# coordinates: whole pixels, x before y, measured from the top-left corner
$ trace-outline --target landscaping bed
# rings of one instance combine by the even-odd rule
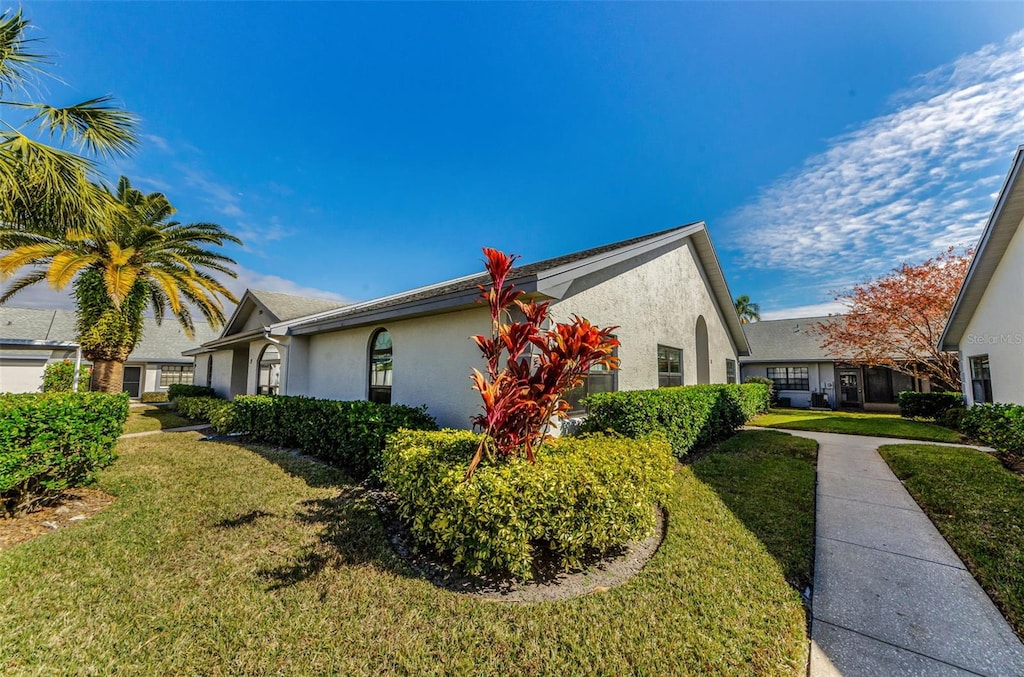
[[[1019,636],[1024,637],[1024,499],[1024,478],[1003,467],[992,455],[974,449],[925,445],[888,445],[880,448],[879,452],[1002,612]]]
[[[965,438],[956,431],[933,423],[902,418],[896,414],[838,411],[821,411],[779,408],[774,409],[749,421],[749,425],[753,426],[821,432],[954,443],[962,442]]]
[[[805,668],[807,636],[801,596],[786,581],[786,568],[753,530],[751,516],[738,517],[718,485],[701,478],[701,467],[720,452],[676,470],[665,506],[669,517],[664,542],[644,569],[620,587],[560,602],[523,605],[497,604],[440,589],[416,574],[393,550],[367,491],[333,468],[289,454],[216,442],[200,442],[195,432],[122,440],[118,462],[99,475],[99,488],[119,498],[111,507],[81,525],[0,552],[0,616],[8,620],[0,629],[0,666],[9,673],[62,671],[71,666],[84,672],[217,673],[229,668],[237,673],[344,674],[416,673],[531,674],[731,674],[796,675]],[[723,450],[735,469],[776,454],[745,447]],[[748,480],[737,493],[776,490]],[[759,513],[774,509],[779,503],[762,499]],[[734,439],[751,441],[750,432]]]

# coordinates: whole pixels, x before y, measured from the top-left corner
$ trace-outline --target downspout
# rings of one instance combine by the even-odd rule
[[[80,343],[76,349],[76,357],[73,381],[73,392],[78,392],[79,388],[80,372],[82,356],[82,351]]]

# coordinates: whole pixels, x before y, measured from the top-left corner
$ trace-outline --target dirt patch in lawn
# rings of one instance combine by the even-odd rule
[[[660,508],[656,510],[655,529],[646,539],[630,542],[603,555],[597,554],[585,558],[583,569],[564,573],[551,557],[549,562],[541,556],[535,564],[534,579],[526,582],[487,576],[472,576],[459,572],[450,559],[434,551],[417,546],[409,530],[396,516],[391,498],[382,492],[372,492],[372,497],[378,508],[389,539],[396,552],[420,575],[438,587],[457,592],[495,601],[525,603],[548,602],[575,598],[589,594],[600,594],[626,582],[638,574],[651,559],[663,541],[667,525],[667,514]]]
[[[4,549],[54,531],[72,526],[96,514],[114,502],[114,497],[99,490],[79,488],[65,491],[54,503],[29,513],[10,518],[0,518],[0,549]]]

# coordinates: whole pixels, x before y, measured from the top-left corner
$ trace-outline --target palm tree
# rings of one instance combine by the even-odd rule
[[[70,106],[60,107],[26,99],[46,73],[45,67],[52,63],[48,55],[35,51],[39,39],[26,36],[31,24],[20,11],[7,9],[0,13],[0,222],[17,223],[34,215],[41,209],[70,228],[79,227],[85,215],[98,213],[108,206],[94,182],[99,177],[95,160],[127,155],[136,143],[136,117],[113,104],[110,96],[94,98]],[[32,137],[30,130],[36,126],[44,142]]]
[[[756,303],[752,303],[749,295],[741,295],[735,299],[735,308],[742,324],[746,324],[752,322],[760,321],[760,306]]]
[[[73,229],[65,228],[45,216],[22,223],[0,227],[0,249],[10,250],[0,258],[0,278],[7,279],[26,267],[29,271],[10,285],[0,299],[1,304],[23,289],[44,280],[57,290],[73,285],[78,313],[78,333],[84,356],[93,362],[96,388],[106,392],[120,392],[124,362],[141,338],[144,311],[151,308],[158,323],[169,309],[189,336],[194,335],[192,309],[198,310],[215,329],[226,322],[221,297],[237,303],[236,297],[211,274],[212,270],[235,278],[232,259],[206,247],[230,242],[241,245],[241,241],[214,223],[181,223],[169,219],[176,211],[162,193],[142,194],[122,175],[115,193],[102,186],[98,192],[109,204],[101,211],[108,216],[101,222],[87,221]]]

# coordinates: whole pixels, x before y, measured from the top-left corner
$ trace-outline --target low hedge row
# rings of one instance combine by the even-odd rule
[[[675,455],[681,459],[693,449],[704,448],[731,435],[749,419],[768,410],[770,403],[770,387],[760,383],[685,386],[641,391],[623,391],[594,394],[584,400],[589,413],[581,428],[583,432],[599,432],[609,430],[631,438],[645,437],[653,433],[661,433],[668,439]]]
[[[905,418],[920,418],[936,420],[940,419],[946,411],[956,408],[962,408],[964,404],[963,395],[959,392],[933,392],[925,393],[909,391],[903,391],[898,394],[898,402],[900,415]]]
[[[235,420],[235,408],[231,402],[215,397],[194,397],[180,396],[175,401],[175,406],[178,412],[187,418],[211,423],[215,430],[220,433],[234,432],[238,429]]]
[[[960,418],[960,431],[970,437],[994,448],[1002,454],[1024,459],[1024,405],[998,404],[978,404],[966,410]]]
[[[343,466],[357,477],[364,478],[376,474],[381,466],[381,456],[387,436],[400,429],[437,430],[436,420],[422,407],[380,404],[366,401],[341,401],[317,399],[307,397],[254,395],[236,397],[234,401],[234,424],[238,430],[245,431],[255,440],[281,446],[298,448],[304,452]]]
[[[215,392],[211,387],[188,384],[171,384],[168,389],[168,396],[171,401],[176,400],[181,397],[202,397],[213,398],[217,397]]]
[[[94,471],[107,466],[115,459],[115,446],[129,412],[128,394],[82,393],[30,394],[0,395],[0,512],[8,515],[26,511],[57,496],[62,490],[89,482]]]
[[[579,567],[587,552],[602,552],[647,535],[654,524],[653,506],[667,496],[675,464],[668,442],[659,436],[640,440],[601,436],[558,439],[539,450],[535,465],[521,459],[482,462],[469,480],[463,480],[468,463],[481,439],[479,435],[466,431],[413,432],[403,430],[390,438],[383,454],[382,481],[397,496],[399,516],[408,524],[416,540],[452,557],[462,569],[472,574],[493,573],[510,574],[520,579],[532,578],[537,557],[547,555],[564,569]]]
[[[169,396],[167,392],[161,391],[151,391],[141,393],[140,401],[143,403],[164,403],[169,401]]]

